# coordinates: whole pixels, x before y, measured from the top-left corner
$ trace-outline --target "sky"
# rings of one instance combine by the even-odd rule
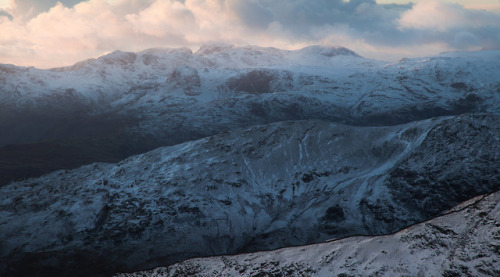
[[[188,47],[195,51],[203,44],[223,42],[235,45],[255,45],[285,49],[297,49],[311,45],[344,46],[367,58],[392,61],[407,57],[417,57],[433,55],[448,51],[473,51],[487,49],[500,49],[500,0],[349,0],[115,0],[0,0],[0,63],[47,68],[70,65],[82,60],[97,57],[115,50],[130,51],[139,51],[150,48],[163,47],[171,48]]]

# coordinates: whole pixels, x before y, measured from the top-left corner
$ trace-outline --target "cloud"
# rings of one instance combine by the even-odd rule
[[[0,13],[0,63],[9,63],[47,67],[67,65],[114,50],[137,51],[153,47],[190,47],[194,49],[205,43],[220,42],[243,45],[250,44],[292,49],[312,44],[331,44],[342,45],[368,57],[394,60],[402,57],[427,55],[449,50],[492,48],[500,48],[500,19],[498,13],[467,9],[462,6],[436,0],[422,0],[415,4],[378,4],[373,0],[352,0],[348,2],[341,0],[128,0],[82,0],[45,1],[11,0],[10,8]]]
[[[467,32],[463,31],[465,32],[459,32],[456,34],[454,39],[451,44],[460,49],[467,49],[471,47],[477,46],[479,43],[477,36],[471,33]]]
[[[251,1],[227,1],[227,8],[231,11],[238,16],[242,23],[250,28],[254,28],[256,29],[263,30],[267,29],[268,25],[273,22],[274,18],[274,14],[270,10],[255,2]]]
[[[186,6],[180,2],[174,1],[155,1],[148,7],[136,14],[131,14],[125,15],[125,18],[136,33],[157,37],[165,36],[171,34],[176,31],[190,29],[192,30],[197,28],[195,21],[195,17],[191,11]]]
[[[431,0],[421,0],[410,10],[403,14],[399,21],[399,25],[400,29],[421,29],[445,31],[445,30],[461,28],[478,28],[486,26],[500,25],[500,15],[482,10],[469,10],[458,4]]]
[[[67,7],[71,7],[83,1],[81,0],[45,0],[41,1],[25,0],[10,0],[11,14],[19,20],[28,20],[34,17],[43,12],[49,11],[53,7],[59,2]]]
[[[6,11],[2,9],[0,9],[0,17],[5,17],[10,20],[13,20],[13,16]]]
[[[446,44],[448,48],[456,50],[471,50],[485,48],[500,48],[500,14],[481,10],[475,10],[467,9],[462,6],[457,4],[431,0],[422,0],[415,5],[412,9],[404,13],[398,21],[399,29],[404,32],[412,32],[419,38],[421,42],[431,41]]]

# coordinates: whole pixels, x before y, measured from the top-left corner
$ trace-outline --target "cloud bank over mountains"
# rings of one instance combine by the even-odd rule
[[[196,50],[202,43],[223,42],[240,45],[252,44],[290,49],[294,49],[312,44],[339,45],[345,46],[366,57],[379,59],[394,60],[406,56],[418,56],[435,54],[444,51],[491,49],[500,48],[500,12],[495,10],[472,10],[458,4],[436,0],[422,0],[412,4],[380,4],[372,0],[319,0],[315,1],[299,0],[91,0],[50,0],[46,1],[10,0],[10,6],[0,11],[0,63],[12,63],[26,66],[31,65],[43,68],[66,65],[118,49],[126,51],[137,51],[153,47],[190,47]]]

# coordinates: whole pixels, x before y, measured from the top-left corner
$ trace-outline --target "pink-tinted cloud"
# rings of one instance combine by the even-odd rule
[[[205,43],[222,42],[241,45],[250,44],[292,49],[312,44],[329,44],[342,45],[368,57],[383,59],[396,59],[405,56],[416,56],[434,54],[441,51],[463,49],[495,48],[500,47],[500,15],[491,12],[469,10],[457,4],[449,4],[436,0],[423,0],[413,5],[379,5],[373,0],[328,0],[309,1],[303,0],[89,0],[51,0],[45,1],[23,0],[10,0],[12,6],[0,13],[0,63],[10,63],[27,66],[31,65],[44,68],[72,64],[78,61],[98,56],[114,50],[137,51],[153,47],[190,47],[194,49]]]

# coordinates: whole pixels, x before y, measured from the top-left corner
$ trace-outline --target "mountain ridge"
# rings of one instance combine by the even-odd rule
[[[137,53],[118,52],[76,65],[73,71],[58,71],[0,65],[0,134],[0,159],[1,185],[20,178],[36,176],[63,168],[70,168],[94,162],[117,162],[123,158],[159,147],[197,139],[233,129],[287,120],[321,119],[353,125],[366,126],[396,125],[426,118],[475,112],[500,114],[500,84],[496,72],[500,71],[500,51],[449,53],[427,58],[407,59],[394,63],[375,61],[350,55],[329,56],[333,50],[342,48],[310,48],[294,51],[254,47],[230,47],[225,50],[201,56],[192,53],[191,49],[163,50],[147,50]],[[48,160],[43,151],[48,142],[52,149],[63,148],[54,152],[60,162]],[[111,150],[98,145],[117,145]],[[106,153],[92,156],[88,153]],[[71,162],[74,156],[79,162]]]
[[[189,49],[150,49],[137,53],[117,51],[64,68],[46,70],[0,65],[0,235],[0,275],[23,276],[113,275],[117,272],[135,271],[173,264],[188,258],[259,251],[306,244],[355,235],[388,234],[440,215],[462,201],[500,189],[500,51],[450,53],[389,63],[366,59],[343,47],[310,47],[294,51],[254,46],[237,47],[217,44],[205,46],[195,53]],[[421,228],[405,241],[390,239],[387,246],[410,245],[417,255],[434,254],[432,248],[444,253],[456,242],[458,230],[474,230],[467,222],[479,223],[477,231],[492,234],[495,230],[477,221],[493,210],[487,205],[467,215],[471,220],[453,227]],[[472,263],[459,261],[434,270],[451,276],[481,272],[476,262],[486,262],[485,272],[490,272],[496,260],[476,249],[482,244],[498,252],[495,240],[472,243]],[[289,250],[279,250],[291,254],[285,269],[271,263],[254,269],[263,273],[284,270],[289,274],[335,269],[335,265],[303,267]],[[389,260],[366,260],[358,249],[354,253],[346,252],[345,266],[339,273],[351,274],[356,261],[365,264],[371,274],[391,274],[390,270],[376,266]],[[234,270],[215,261],[213,266],[226,273]],[[394,268],[410,274],[413,269],[397,264]],[[369,238],[358,245],[366,245],[381,238]],[[184,270],[184,263],[170,268]]]
[[[111,271],[139,269],[172,263],[189,257],[244,252],[304,244],[357,234],[369,235],[391,233],[411,224],[434,217],[464,200],[499,189],[500,173],[496,167],[500,162],[500,121],[496,115],[473,114],[438,118],[390,127],[353,127],[330,122],[313,120],[281,122],[235,130],[199,140],[163,148],[128,158],[116,164],[92,164],[73,170],[62,170],[34,179],[14,183],[0,188],[0,223],[1,259],[9,262],[9,270],[20,270],[30,263],[41,266],[35,270],[47,270],[47,255],[61,267],[66,263],[72,267],[94,269],[86,261],[100,260],[99,266]],[[68,257],[81,256],[81,263]]]

